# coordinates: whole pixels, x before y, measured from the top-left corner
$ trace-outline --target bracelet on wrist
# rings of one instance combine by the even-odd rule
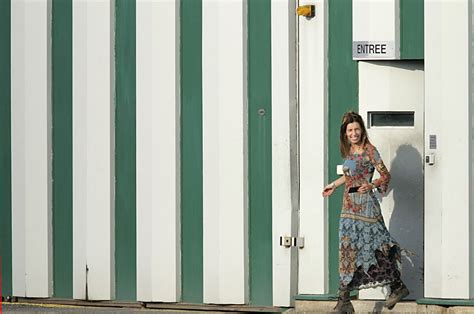
[[[332,182],[331,185],[332,188],[335,189],[338,187],[336,185],[335,182]]]

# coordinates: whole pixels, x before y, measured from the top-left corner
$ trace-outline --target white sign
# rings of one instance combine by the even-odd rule
[[[353,41],[352,48],[352,55],[354,60],[369,59],[396,59],[397,57],[395,53],[395,43],[392,41]]]

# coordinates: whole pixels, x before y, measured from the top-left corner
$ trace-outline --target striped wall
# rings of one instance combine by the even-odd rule
[[[230,3],[186,0],[174,2],[47,0],[38,2],[51,11],[52,50],[39,61],[51,60],[51,83],[46,91],[53,93],[46,107],[53,121],[40,120],[46,131],[51,129],[52,185],[42,196],[52,194],[52,203],[46,203],[45,211],[52,214],[52,226],[44,232],[52,259],[46,260],[49,295],[66,298],[208,303],[247,303],[255,305],[290,305],[293,295],[297,293],[297,250],[280,247],[279,236],[298,234],[299,172],[316,174],[317,184],[310,175],[304,181],[305,226],[299,233],[307,238],[306,271],[299,274],[312,275],[315,264],[318,277],[301,280],[300,291],[323,294],[327,289],[325,223],[324,201],[313,197],[311,189],[323,185],[325,178],[325,157],[319,152],[325,132],[325,63],[311,53],[323,55],[327,31],[325,18],[308,22],[308,42],[314,32],[318,33],[322,47],[308,51],[306,57],[317,76],[315,83],[320,91],[319,107],[313,109],[311,95],[307,93],[304,107],[305,143],[303,168],[298,169],[296,58],[296,20],[293,1],[243,1]],[[15,251],[12,263],[22,268],[21,251]],[[31,236],[25,227],[14,229],[18,238]],[[320,134],[319,144],[313,145],[312,130]],[[13,287],[27,286],[26,280],[19,280]],[[8,91],[13,75],[1,87]],[[227,13],[229,9],[239,13],[230,19]],[[1,58],[7,66],[11,57]],[[314,217],[313,206],[321,209]],[[319,12],[328,12],[322,3]],[[315,230],[312,219],[320,225]]]
[[[103,300],[290,306],[295,294],[331,294],[337,291],[337,229],[341,198],[340,191],[327,202],[318,194],[325,183],[336,178],[335,169],[340,160],[337,144],[341,114],[350,109],[357,110],[357,63],[351,58],[352,0],[317,2],[315,19],[294,16],[295,0],[242,0],[230,1],[196,0],[153,1],[145,0],[4,0],[0,2],[0,218],[3,289],[5,295]],[[472,269],[472,260],[453,258],[470,247],[451,236],[443,238],[457,244],[445,248],[448,254],[436,259],[436,249],[424,271],[453,277]],[[431,296],[466,297],[472,282],[444,285],[437,276],[425,277]],[[469,212],[459,207],[441,222],[440,211],[433,210],[432,224],[451,230],[459,214],[466,218],[459,229],[469,235]],[[285,248],[278,243],[281,235],[305,237],[305,248]],[[436,40],[424,49],[407,50],[406,58],[418,58],[428,51],[431,58],[439,58]],[[433,30],[440,25],[435,18],[442,16],[434,4],[429,5]],[[433,233],[427,246],[438,247],[439,233]],[[405,16],[414,19],[422,11],[421,1],[416,1],[416,14]],[[440,90],[434,74],[431,98]],[[442,271],[441,262],[451,267]],[[460,133],[468,132],[466,123]]]
[[[3,290],[6,295],[104,300],[270,305],[289,306],[296,291],[296,251],[279,246],[279,235],[296,233],[296,217],[292,201],[295,197],[295,169],[289,169],[294,158],[296,133],[288,133],[296,124],[295,48],[294,43],[295,18],[292,12],[295,2],[280,1],[274,5],[267,1],[145,1],[22,0],[2,1],[0,9],[0,89],[2,129],[1,171],[2,255]],[[285,37],[278,38],[280,19],[284,19]],[[278,100],[273,121],[273,96]]]

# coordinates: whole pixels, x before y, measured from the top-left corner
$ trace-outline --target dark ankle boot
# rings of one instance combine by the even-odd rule
[[[343,291],[339,291],[339,294],[338,301],[334,309],[337,313],[354,313],[354,308],[350,300],[350,292],[347,290],[341,290]]]
[[[394,283],[390,285],[391,289],[391,293],[390,295],[387,299],[385,305],[385,307],[389,309],[393,309],[397,302],[401,300],[409,294],[409,290],[401,280],[399,280]]]

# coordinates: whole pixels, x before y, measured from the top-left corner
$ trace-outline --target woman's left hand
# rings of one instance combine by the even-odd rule
[[[361,185],[357,192],[361,194],[367,193],[368,192],[373,189],[373,185],[368,183],[363,183],[365,184]]]

